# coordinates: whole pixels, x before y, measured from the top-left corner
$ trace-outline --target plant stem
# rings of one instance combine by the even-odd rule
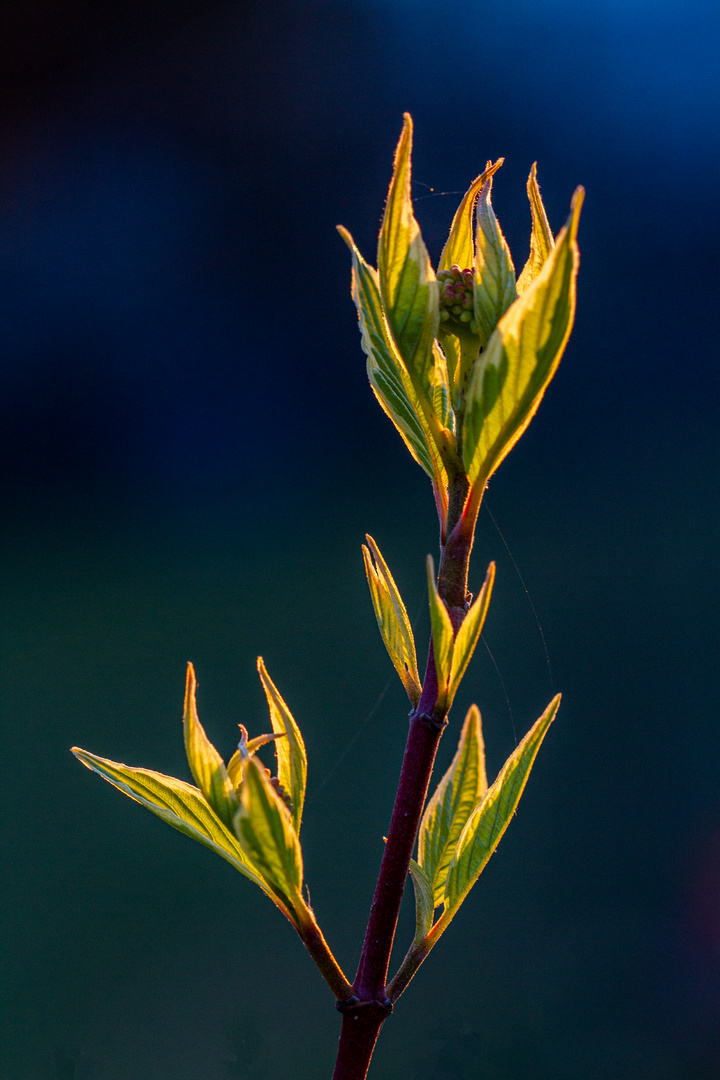
[[[337,1058],[332,1080],[365,1080],[380,1029],[393,1006],[383,1006],[376,1002],[364,1002],[353,1006],[344,1010]]]
[[[303,942],[326,982],[334,994],[338,1002],[342,1003],[352,996],[353,989],[338,964],[323,935],[312,911],[300,897],[300,903],[296,905],[296,910],[301,923],[298,931]]]
[[[426,936],[417,946],[411,947],[396,974],[388,985],[387,991],[390,1001],[394,1004],[405,990],[421,965],[451,921],[444,911],[443,913]]]
[[[342,1030],[333,1080],[364,1080],[380,1029],[392,1008],[386,992],[388,969],[401,901],[437,749],[447,718],[434,714],[439,690],[431,641],[421,698],[410,716],[410,725],[396,797],[359,965],[353,988],[358,1003],[344,1010]],[[448,535],[442,549],[438,577],[438,590],[447,607],[456,632],[465,615],[468,569],[477,512],[468,516],[466,498],[468,487],[465,475],[450,477]]]

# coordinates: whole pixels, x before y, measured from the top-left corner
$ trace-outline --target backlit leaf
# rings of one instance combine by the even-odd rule
[[[529,257],[517,282],[517,291],[519,296],[535,280],[554,247],[554,240],[542,201],[537,180],[537,166],[534,162],[527,183],[527,191],[531,206],[532,220],[532,226]]]
[[[414,639],[406,609],[393,578],[374,540],[367,534],[369,550],[363,545],[363,553],[368,583],[379,629],[387,650],[413,705],[419,700],[421,689]]]
[[[432,409],[442,428],[454,435],[455,427],[455,417],[452,409],[451,394],[447,361],[445,353],[436,339],[432,345],[433,364],[432,397]]]
[[[410,378],[391,340],[381,304],[377,272],[365,262],[348,231],[339,225],[338,230],[351,252],[353,265],[352,294],[358,313],[362,347],[366,355],[368,377],[378,402],[396,427],[413,457],[431,478],[435,475],[437,452],[428,436],[422,410]]]
[[[438,287],[426,247],[413,212],[411,190],[412,119],[405,113],[403,130],[396,149],[393,172],[378,243],[378,270],[383,307],[393,339],[415,383],[426,390],[431,386],[433,373],[432,343],[436,336],[439,318]]]
[[[410,859],[409,872],[413,883],[416,903],[416,927],[413,945],[422,940],[427,934],[431,928],[433,920],[434,909],[432,885],[428,876],[424,870],[415,860]]]
[[[432,556],[428,555],[427,560],[427,570],[433,649],[439,691],[438,696],[438,708],[442,709],[447,698],[447,691],[450,674],[454,640],[454,631],[447,608],[438,593],[435,578],[434,562]]]
[[[515,272],[509,249],[501,230],[491,204],[492,173],[482,186],[476,206],[477,227],[476,231],[475,260],[474,313],[481,345],[485,346],[500,319],[516,298]]]
[[[496,848],[516,809],[542,741],[559,707],[561,695],[557,695],[540,718],[506,762],[494,783],[469,817],[459,838],[447,875],[444,900],[446,910],[452,917],[474,884]]]
[[[468,818],[487,788],[483,737],[479,710],[474,704],[467,713],[456,752],[452,762],[425,809],[419,831],[418,860],[429,881],[435,907],[443,902],[445,882],[458,839]]]
[[[559,363],[571,330],[575,310],[576,280],[579,258],[576,240],[578,221],[584,192],[579,187],[573,198],[571,214],[540,274],[503,316],[473,370],[468,385],[463,432],[463,458],[468,476],[473,484],[484,484],[518,440],[531,420]]]
[[[235,820],[235,831],[247,858],[290,908],[299,901],[303,877],[303,865],[300,844],[289,810],[272,785],[266,771],[256,757],[249,757],[244,764],[244,780],[239,790],[240,807]]]
[[[304,742],[300,731],[289,709],[267,673],[263,660],[259,657],[257,663],[258,670],[268,703],[273,732],[287,736],[274,741],[278,767],[278,779],[293,804],[292,819],[296,833],[299,835],[305,796],[307,773],[307,757]]]
[[[196,680],[193,664],[188,664],[183,718],[185,751],[192,775],[211,807],[226,826],[232,829],[232,823],[239,804],[236,793],[230,780],[223,759],[208,738],[199,720],[196,705]]]
[[[269,894],[268,887],[243,850],[234,834],[230,832],[209,806],[200,790],[180,780],[149,770],[131,767],[89,753],[75,746],[71,752],[87,767],[105,779],[119,790],[175,828],[211,849]]]
[[[501,158],[491,164],[474,180],[461,202],[454,216],[449,235],[438,265],[438,271],[448,270],[455,264],[462,270],[474,266],[474,210],[479,191],[483,186],[497,171],[505,160]]]
[[[469,663],[481,634],[490,601],[495,574],[495,563],[490,563],[485,580],[480,592],[467,613],[457,633],[453,650],[451,670],[449,681],[448,702],[451,704]]]

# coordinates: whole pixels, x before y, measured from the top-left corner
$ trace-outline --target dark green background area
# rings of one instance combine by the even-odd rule
[[[200,717],[222,753],[231,754],[241,721],[256,735],[269,727],[254,660],[260,653],[304,732],[310,763],[303,841],[312,904],[341,963],[353,977],[405,740],[408,705],[375,628],[359,550],[366,530],[376,538],[407,601],[422,655],[428,635],[423,559],[438,546],[431,489],[370,395],[349,290],[349,258],[333,227],[342,221],[371,259],[403,109],[415,116],[415,208],[435,261],[461,194],[489,158],[505,155],[493,200],[519,269],[525,260],[530,223],[524,184],[534,159],[553,229],[561,227],[576,183],[585,184],[577,324],[557,377],[526,435],[490,483],[480,520],[471,585],[477,588],[491,557],[499,568],[485,639],[468,673],[440,751],[439,770],[449,762],[464,709],[474,700],[482,709],[491,776],[558,689],[564,699],[509,831],[474,892],[384,1027],[372,1080],[705,1080],[720,1072],[720,817],[714,573],[717,393],[717,10],[704,0],[483,5],[463,0],[451,8],[400,0],[144,3],[45,2],[5,9],[0,62],[0,477],[2,505],[2,931],[0,1080],[312,1080],[330,1077],[339,1022],[331,997],[289,925],[251,883],[82,769],[69,746],[187,778],[180,720],[186,660],[197,666]],[[413,933],[408,896],[395,961]]]

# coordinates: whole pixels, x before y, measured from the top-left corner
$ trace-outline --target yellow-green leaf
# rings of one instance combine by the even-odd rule
[[[358,313],[362,347],[367,359],[367,372],[371,387],[381,407],[396,427],[412,456],[432,479],[442,468],[438,453],[428,432],[423,412],[409,375],[391,339],[381,304],[377,272],[365,262],[348,231],[339,225],[338,230],[351,252],[353,265],[352,278],[352,294]]]
[[[448,365],[445,353],[436,339],[432,345],[433,366],[432,393],[432,410],[442,429],[454,436],[455,432],[455,418],[452,407]]]
[[[481,634],[490,601],[495,574],[495,563],[490,563],[485,580],[479,594],[465,616],[456,636],[453,651],[448,693],[448,704],[452,704],[455,695],[469,663]]]
[[[413,705],[417,704],[422,689],[418,672],[414,637],[406,609],[393,578],[372,536],[366,535],[369,550],[363,545],[363,554],[367,579],[379,629],[389,655]]]
[[[509,249],[501,230],[491,204],[492,173],[483,184],[477,201],[476,214],[477,219],[474,269],[474,314],[481,346],[485,346],[500,319],[516,298],[515,272]]]
[[[453,916],[474,884],[496,848],[516,809],[542,741],[559,707],[561,695],[557,695],[507,761],[493,784],[470,815],[461,833],[448,871],[444,894],[445,915]]]
[[[413,944],[420,942],[427,934],[432,926],[434,909],[432,885],[428,876],[424,870],[415,860],[410,859],[409,872],[413,883],[416,903],[416,929]]]
[[[196,705],[196,689],[197,685],[193,665],[189,663],[187,670],[183,720],[185,751],[192,775],[209,804],[226,826],[232,829],[232,823],[238,808],[238,799],[221,756],[208,738],[198,717]]]
[[[419,831],[418,860],[429,881],[434,908],[443,902],[445,882],[458,839],[471,813],[487,789],[483,735],[479,710],[474,704],[467,713],[456,752],[452,762],[425,809]]]
[[[248,757],[244,764],[244,780],[239,790],[240,806],[235,821],[235,831],[247,858],[258,870],[262,876],[290,908],[301,899],[303,868],[300,844],[289,810],[272,785],[266,771],[256,757]]]
[[[577,272],[580,258],[575,240],[584,191],[579,187],[573,198],[571,214],[540,274],[504,315],[474,367],[468,385],[463,431],[463,460],[471,483],[483,486],[520,437],[532,418],[559,363],[570,333],[574,316]]]
[[[444,710],[447,697],[447,692],[450,675],[454,640],[453,626],[445,604],[438,594],[435,578],[434,560],[429,554],[427,560],[427,568],[429,600],[434,658],[438,684],[438,694],[437,705],[438,709]]]
[[[432,343],[437,334],[439,315],[438,287],[426,247],[412,209],[411,185],[412,119],[405,113],[403,130],[395,153],[394,169],[386,204],[378,243],[378,267],[382,304],[393,339],[417,387],[425,391],[428,398],[433,376]]]
[[[537,163],[533,163],[527,184],[527,190],[531,208],[532,218],[532,227],[530,245],[530,255],[517,282],[517,291],[519,296],[535,280],[554,247],[555,243],[541,198],[537,178]]]
[[[299,835],[304,803],[307,778],[307,757],[304,742],[300,731],[290,711],[267,672],[262,657],[257,660],[258,671],[268,703],[273,731],[286,737],[275,740],[275,749],[278,767],[278,779],[293,803],[292,818],[295,831]]]
[[[75,746],[71,751],[84,765],[104,778],[116,788],[178,830],[211,849],[269,894],[268,887],[241,847],[236,837],[222,822],[210,807],[199,789],[180,780],[149,770],[132,767],[94,755]]]
[[[438,265],[438,271],[449,270],[454,264],[464,269],[474,266],[474,250],[473,221],[475,204],[480,190],[483,186],[497,171],[505,160],[501,158],[491,164],[474,180],[461,202],[454,216],[449,235]]]

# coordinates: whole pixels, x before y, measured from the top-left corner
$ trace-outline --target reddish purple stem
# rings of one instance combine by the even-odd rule
[[[338,1053],[333,1080],[365,1080],[379,1030],[392,1009],[386,993],[389,962],[405,883],[441,735],[447,720],[435,714],[438,688],[433,649],[431,641],[421,699],[412,714],[394,808],[370,914],[360,961],[353,988],[356,999],[345,1005]],[[438,578],[438,590],[446,604],[456,631],[465,616],[468,566],[474,531],[474,520],[468,520],[458,512],[459,521],[449,521],[447,542],[442,549]],[[465,489],[451,492],[450,505],[462,507],[468,484],[463,476],[458,481]]]

